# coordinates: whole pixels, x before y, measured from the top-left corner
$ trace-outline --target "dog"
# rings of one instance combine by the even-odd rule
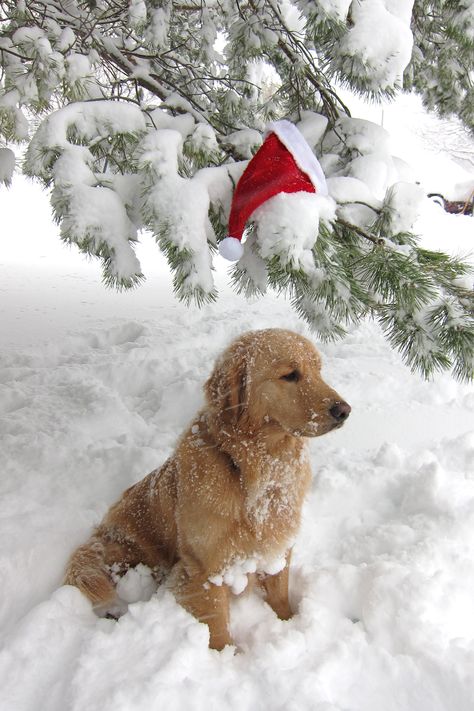
[[[219,358],[205,386],[206,404],[179,441],[174,453],[162,466],[125,491],[120,500],[112,506],[87,543],[76,549],[68,564],[65,583],[79,587],[96,608],[104,609],[117,603],[114,579],[140,563],[149,567],[157,578],[163,575],[181,605],[210,628],[210,647],[219,650],[233,642],[229,630],[229,596],[242,591],[251,573],[262,589],[267,602],[283,621],[292,616],[288,598],[288,579],[291,551],[299,527],[302,505],[310,483],[311,474],[305,438],[320,436],[342,426],[352,408],[320,378],[321,358],[310,341],[289,330],[269,329],[246,333],[235,340]]]

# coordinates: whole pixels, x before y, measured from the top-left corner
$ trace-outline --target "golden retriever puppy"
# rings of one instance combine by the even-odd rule
[[[77,586],[99,608],[117,602],[112,576],[140,563],[149,566],[157,577],[167,572],[169,585],[182,605],[210,628],[210,647],[220,649],[232,642],[229,632],[229,593],[243,590],[249,573],[255,573],[269,604],[282,620],[292,616],[288,599],[288,571],[291,551],[299,526],[301,509],[310,481],[310,468],[304,438],[319,436],[341,426],[350,413],[351,407],[321,379],[319,354],[307,339],[288,330],[269,329],[247,333],[235,340],[219,359],[205,387],[207,404],[181,438],[174,453],[161,467],[127,490],[107,514],[90,539],[73,554],[67,569],[65,583]]]

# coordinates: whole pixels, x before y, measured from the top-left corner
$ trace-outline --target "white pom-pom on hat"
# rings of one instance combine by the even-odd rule
[[[219,252],[221,256],[230,261],[238,261],[243,255],[244,249],[242,244],[240,240],[236,238],[232,237],[227,237],[219,243]]]

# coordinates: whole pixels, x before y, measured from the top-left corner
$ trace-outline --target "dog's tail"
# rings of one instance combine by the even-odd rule
[[[64,584],[76,586],[86,595],[96,608],[115,600],[116,596],[115,588],[105,563],[105,551],[103,542],[95,535],[90,540],[76,550],[69,561],[65,574]]]

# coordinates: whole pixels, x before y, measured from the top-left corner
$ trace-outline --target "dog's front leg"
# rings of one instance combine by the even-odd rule
[[[292,617],[292,612],[289,603],[288,589],[289,577],[289,568],[291,556],[291,548],[286,555],[286,563],[284,568],[278,573],[274,575],[268,575],[263,578],[262,582],[266,595],[265,600],[273,609],[280,619],[287,620]]]
[[[207,624],[210,632],[210,647],[217,650],[222,650],[224,646],[233,644],[229,631],[229,589],[226,585],[218,586],[211,583],[201,574],[188,571],[181,560],[174,567],[171,574],[171,584],[175,595],[179,603],[199,620]]]

